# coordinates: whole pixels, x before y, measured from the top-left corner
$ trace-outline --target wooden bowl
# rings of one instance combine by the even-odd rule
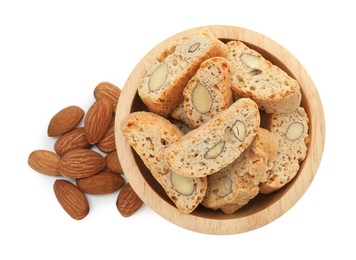
[[[268,38],[251,30],[230,26],[204,26],[179,33],[164,41],[151,50],[137,65],[129,76],[121,94],[116,113],[116,145],[122,168],[132,187],[144,203],[164,218],[177,225],[193,231],[210,234],[234,234],[252,230],[267,224],[276,219],[292,207],[301,197],[309,186],[315,175],[323,153],[325,133],[325,125],[322,104],[317,91],[310,77],[298,60],[279,44]],[[147,69],[155,57],[166,43],[182,34],[194,30],[207,30],[223,41],[240,40],[259,52],[267,59],[285,71],[300,83],[302,90],[302,104],[309,117],[309,129],[310,141],[306,158],[302,163],[299,172],[295,178],[283,188],[269,195],[258,195],[245,206],[232,215],[227,215],[219,211],[209,210],[200,205],[192,214],[186,215],[179,212],[145,166],[139,157],[126,141],[120,128],[120,121],[133,111],[148,110],[141,100],[137,93],[137,89]]]

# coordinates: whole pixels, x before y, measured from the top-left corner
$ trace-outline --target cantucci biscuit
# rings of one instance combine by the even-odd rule
[[[165,117],[183,100],[182,96],[183,90],[186,85],[198,69],[201,63],[205,60],[211,57],[220,56],[226,57],[227,53],[227,48],[225,44],[208,32],[200,31],[187,34],[181,37],[174,42],[168,45],[154,61],[147,71],[143,79],[142,83],[138,88],[138,93],[142,100],[152,112],[156,113]]]
[[[184,135],[180,140],[170,145],[166,150],[165,155],[165,159],[169,167],[175,172],[184,176],[193,177],[201,177],[209,175],[220,170],[232,162],[250,145],[256,134],[260,124],[259,110],[255,102],[250,99],[243,98],[232,104],[228,109],[223,111],[206,123]]]
[[[183,106],[185,113],[185,122],[192,128],[196,128],[208,121],[222,111],[227,109],[232,103],[231,78],[231,74],[227,60],[222,57],[214,57],[203,62],[198,70],[191,80],[188,83],[183,92]]]
[[[220,209],[227,214],[232,214],[245,205],[259,193],[259,184],[267,179],[269,170],[271,169],[271,161],[277,152],[278,148],[278,143],[275,137],[268,130],[260,128],[254,140],[248,148],[232,163],[218,172],[208,176],[208,188],[204,199],[202,203],[205,207],[210,208],[215,210]]]
[[[283,112],[292,112],[299,106],[301,99],[300,87],[297,81],[289,76],[282,70],[278,67],[272,64],[256,51],[249,48],[246,45],[239,41],[231,41],[227,43],[229,53],[227,58],[231,66],[232,78],[232,89],[236,94],[237,97],[247,97],[252,99],[258,104],[259,108],[264,110],[268,113]]]
[[[193,211],[201,202],[205,194],[207,186],[207,181],[206,177],[198,178],[191,178],[182,176],[175,173],[169,168],[164,159],[164,151],[167,147],[180,139],[184,135],[178,128],[167,120],[160,116],[149,112],[133,112],[122,122],[122,129],[127,141],[135,150],[154,177],[164,189],[169,197],[174,203],[180,212],[187,214]]]
[[[307,152],[307,144],[309,140],[308,129],[308,117],[303,107],[299,107],[290,113],[276,113],[265,117],[263,125],[265,127],[273,133],[277,138],[279,145],[278,151],[272,162],[273,166],[266,182],[262,183],[260,187],[260,192],[267,194],[279,189],[285,185],[295,177],[300,167],[300,163],[305,159]]]

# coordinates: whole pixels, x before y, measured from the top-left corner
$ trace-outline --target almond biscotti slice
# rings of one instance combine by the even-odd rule
[[[292,112],[299,106],[301,99],[300,87],[297,81],[289,76],[282,70],[278,67],[272,64],[256,51],[249,48],[246,45],[239,41],[231,41],[227,43],[229,53],[227,58],[231,65],[233,90],[238,97],[247,97],[252,99],[258,104],[259,108],[264,110],[268,113],[283,112]]]
[[[143,79],[142,83],[138,88],[138,93],[143,101],[151,111],[165,117],[183,100],[182,96],[183,90],[188,82],[198,69],[201,63],[205,60],[211,57],[220,56],[226,57],[227,53],[227,49],[226,45],[209,32],[202,31],[189,33],[167,46],[153,62],[153,63],[148,69]]]
[[[184,176],[193,177],[201,177],[209,175],[220,170],[232,162],[249,146],[256,134],[260,124],[259,110],[255,102],[250,99],[239,99],[228,108],[206,123],[184,135],[180,140],[170,145],[166,150],[165,155],[165,159],[169,167],[175,172]]]
[[[125,119],[122,124],[122,130],[128,142],[135,150],[154,177],[164,189],[169,197],[174,203],[180,212],[187,214],[192,212],[199,204],[202,200],[205,194],[207,186],[207,178],[190,178],[179,175],[170,170],[164,159],[164,150],[171,144],[178,141],[183,135],[181,131],[167,120],[160,116],[149,112],[134,112]]]
[[[227,109],[232,103],[231,78],[231,74],[228,62],[224,57],[213,57],[203,62],[198,70],[191,80],[188,83],[183,92],[183,105],[186,116],[185,122],[192,128],[196,128],[213,118],[216,115],[222,111]]]
[[[184,100],[178,104],[178,106],[169,114],[174,118],[183,122],[191,128],[196,128],[213,117],[218,113],[228,108],[232,103],[231,78],[231,74],[227,60],[222,57],[213,57],[203,62],[196,73],[184,89],[183,94]]]
[[[277,152],[278,148],[278,143],[275,137],[268,130],[260,128],[252,143],[234,162],[218,172],[208,176],[208,188],[204,199],[202,203],[205,207],[210,208],[215,210],[220,209],[227,214],[232,214],[245,205],[258,194],[260,182],[266,181],[271,166],[270,162]]]
[[[307,144],[309,139],[308,130],[308,117],[303,107],[299,107],[290,113],[278,113],[272,114],[265,118],[266,121],[262,125],[272,132],[277,138],[279,145],[279,149],[272,162],[273,166],[268,177],[267,181],[260,185],[260,192],[266,194],[279,189],[285,185],[295,177],[300,167],[300,163],[305,159],[307,152]]]

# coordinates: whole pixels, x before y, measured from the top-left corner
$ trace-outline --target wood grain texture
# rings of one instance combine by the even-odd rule
[[[292,54],[279,44],[265,36],[253,31],[233,26],[203,26],[205,27],[194,28],[177,34],[157,45],[140,61],[129,76],[121,94],[117,109],[115,127],[116,146],[122,167],[132,187],[142,200],[157,213],[169,221],[184,228],[198,232],[210,234],[234,234],[249,231],[265,225],[275,220],[287,211],[298,201],[308,188],[316,173],[320,163],[324,147],[325,137],[325,124],[322,104],[316,88],[312,80],[304,68]],[[283,188],[269,195],[259,195],[243,208],[232,215],[226,215],[219,211],[215,211],[199,207],[191,214],[187,215],[179,213],[162,189],[153,178],[138,156],[133,151],[125,139],[121,130],[120,121],[133,111],[148,110],[146,106],[142,103],[137,94],[137,89],[148,67],[161,48],[176,38],[192,30],[207,30],[223,41],[234,40],[239,40],[258,51],[267,59],[284,70],[292,77],[298,81],[302,89],[302,103],[309,117],[309,129],[310,141],[307,154],[296,177]]]

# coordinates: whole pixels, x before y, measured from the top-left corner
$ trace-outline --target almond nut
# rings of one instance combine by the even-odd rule
[[[70,182],[66,180],[56,180],[53,187],[55,195],[58,201],[64,210],[74,219],[78,220],[82,219],[88,215],[89,211],[89,204],[87,199],[84,193],[78,189],[75,185]]]
[[[224,140],[228,143],[232,143],[236,142],[236,140],[235,136],[232,132],[232,128],[231,127],[227,127],[224,131]]]
[[[200,44],[201,43],[195,43],[191,45],[188,51],[190,53],[194,52],[199,48]]]
[[[77,126],[84,116],[84,112],[80,107],[76,106],[68,106],[57,113],[53,116],[49,123],[47,132],[50,137],[61,135],[66,133],[72,130]]]
[[[232,128],[234,135],[239,141],[243,142],[246,136],[246,128],[245,124],[241,121],[237,120],[239,121],[236,121]]]
[[[59,161],[59,171],[62,176],[70,178],[82,178],[90,176],[95,174],[101,171],[106,165],[106,160],[102,155],[97,152],[87,149],[75,149],[77,150],[72,150],[63,155]]]
[[[193,179],[189,177],[187,177],[171,172],[171,180],[173,185],[173,189],[175,190],[182,195],[187,196],[192,195],[194,191],[195,187]]]
[[[308,117],[308,116],[303,107],[298,107],[297,110],[298,114],[303,117]]]
[[[258,57],[257,56],[246,53],[242,53],[244,54],[241,54],[240,59],[247,67],[253,70],[259,71],[263,71],[264,69],[264,64],[262,60]],[[258,72],[257,74],[259,74]]]
[[[254,69],[249,73],[253,76],[254,76],[258,75],[262,73],[262,71],[258,69]]]
[[[128,217],[132,215],[140,209],[143,204],[143,202],[134,191],[129,183],[126,183],[121,190],[118,196],[116,203],[117,208],[121,215],[125,217]]]
[[[112,107],[108,100],[100,99],[93,104],[89,109],[85,117],[84,124],[85,135],[88,143],[93,144],[97,143],[104,137],[108,130],[111,124],[112,120]]]
[[[101,82],[95,87],[94,92],[94,96],[96,100],[105,99],[112,105],[112,109],[113,113],[116,113],[116,109],[117,105],[121,92],[121,90],[116,86],[111,83],[107,82]]]
[[[116,150],[115,138],[114,125],[110,126],[110,127],[105,135],[102,140],[101,140],[97,143],[97,147],[103,152],[109,153],[115,150]]]
[[[91,146],[90,145],[87,141],[85,135],[84,128],[80,127],[72,130],[69,132],[59,137],[56,141],[54,145],[54,148],[57,154],[61,156],[63,155],[67,152],[74,149],[79,149],[88,148]]]
[[[57,154],[51,151],[43,150],[36,150],[31,153],[28,158],[28,163],[31,168],[36,171],[43,174],[50,176],[60,176],[59,169],[59,165],[58,165],[60,158]]]
[[[158,66],[152,74],[149,81],[148,86],[150,91],[155,91],[161,88],[164,83],[166,82],[168,74],[168,67],[166,63],[163,63],[159,66]]]
[[[222,176],[219,180],[219,188],[217,192],[217,196],[222,198],[226,196],[232,192],[232,179],[227,176]]]
[[[119,175],[105,171],[103,171],[93,175],[85,178],[77,179],[76,182],[77,185],[80,190],[86,193],[93,194],[109,194],[114,192],[118,190],[125,184],[125,180]]]
[[[289,125],[289,126],[286,133],[286,138],[291,141],[297,140],[298,139],[303,135],[304,131],[304,125],[300,122],[294,122]]]
[[[225,141],[221,141],[219,142],[212,147],[209,151],[207,151],[204,157],[207,159],[214,159],[219,156],[222,152],[224,148],[225,144]]]
[[[198,84],[193,90],[191,96],[193,105],[198,112],[203,114],[204,113],[209,112],[212,106],[213,100],[211,95],[206,86],[202,84]]]
[[[114,151],[106,155],[105,159],[106,159],[107,168],[112,172],[118,174],[122,174],[123,172],[118,156],[116,151]]]

